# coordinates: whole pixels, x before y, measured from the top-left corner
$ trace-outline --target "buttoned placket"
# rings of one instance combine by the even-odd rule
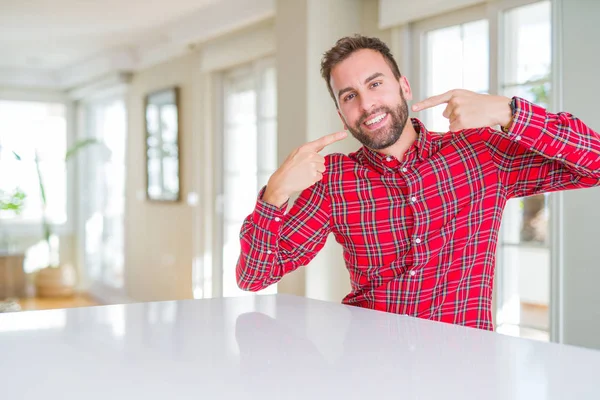
[[[423,239],[419,233],[422,204],[423,199],[420,198],[421,187],[420,182],[414,170],[414,167],[405,162],[398,168],[407,185],[407,195],[408,199],[407,203],[409,207],[412,207],[413,221],[413,237],[411,238],[413,255],[413,264],[417,265],[420,258],[420,249],[423,242]],[[412,277],[416,276],[419,272],[415,269],[408,270],[408,275]],[[414,268],[414,265],[409,267]]]

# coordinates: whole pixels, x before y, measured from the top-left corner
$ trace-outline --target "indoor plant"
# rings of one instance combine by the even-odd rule
[[[46,244],[49,257],[49,265],[39,270],[36,274],[34,279],[36,290],[36,294],[41,297],[66,296],[73,295],[77,281],[74,266],[56,262],[59,249],[53,243],[52,237],[54,236],[53,227],[48,221],[47,210],[46,186],[40,168],[39,159],[36,151],[35,161],[42,206],[42,218],[43,238]],[[96,139],[85,139],[75,143],[65,154],[65,162],[68,162],[83,149],[91,145],[101,143]]]

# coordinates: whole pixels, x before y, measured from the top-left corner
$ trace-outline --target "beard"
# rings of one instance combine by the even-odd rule
[[[402,92],[400,92],[401,100],[400,104],[393,110],[387,106],[380,107],[368,114],[366,113],[361,116],[355,126],[347,125],[348,130],[357,140],[365,146],[373,150],[380,150],[389,147],[398,141],[406,125],[408,118],[408,106]],[[374,115],[383,112],[387,113],[391,119],[391,123],[389,127],[383,127],[373,132],[365,132],[363,129],[363,123]]]

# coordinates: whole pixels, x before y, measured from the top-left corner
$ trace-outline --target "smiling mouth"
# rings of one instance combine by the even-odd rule
[[[387,120],[388,114],[389,113],[380,113],[382,114],[378,114],[375,116],[370,118],[363,123],[369,130],[373,130],[378,128],[382,126],[385,122]]]

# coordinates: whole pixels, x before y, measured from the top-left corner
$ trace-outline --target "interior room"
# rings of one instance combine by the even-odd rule
[[[358,34],[378,37],[388,45],[412,87],[414,102],[458,87],[487,95],[520,96],[552,112],[569,111],[598,131],[600,118],[597,108],[599,52],[592,49],[600,35],[600,2],[589,0],[420,0],[218,0],[40,1],[2,2],[0,13],[0,311],[17,313],[123,304],[286,294],[338,303],[352,290],[340,245],[331,237],[315,259],[257,294],[239,289],[234,270],[240,251],[240,229],[245,218],[253,211],[260,190],[293,148],[344,128],[319,71],[322,54],[342,36]],[[493,302],[494,331],[502,335],[600,350],[600,264],[596,252],[600,235],[600,188],[591,188],[510,199],[505,209],[498,241]],[[413,113],[434,131],[447,131],[449,124],[440,105],[421,113]],[[327,152],[351,153],[361,145],[350,137],[327,148]],[[65,323],[62,314],[50,314],[40,323],[50,327]],[[121,330],[122,315],[107,314],[107,323]]]

